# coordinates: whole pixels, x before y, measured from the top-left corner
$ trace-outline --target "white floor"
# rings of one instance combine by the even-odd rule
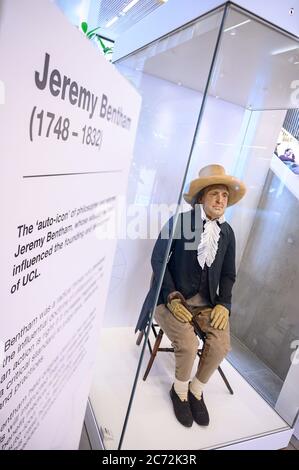
[[[158,354],[147,380],[143,382],[142,377],[149,355],[147,348],[123,444],[121,449],[162,449],[166,450],[177,449],[184,450],[215,449],[246,441],[241,447],[249,449],[254,448],[256,439],[265,436],[261,441],[265,447],[269,448],[269,442],[273,442],[273,449],[287,445],[287,437],[291,432],[289,427],[269,405],[256,392],[227,361],[223,361],[222,367],[234,391],[234,396],[229,393],[219,373],[215,373],[205,388],[205,399],[210,415],[210,426],[203,428],[194,423],[191,429],[186,428],[178,423],[173,413],[169,392],[173,381],[174,357],[172,353],[162,352]],[[118,445],[141,348],[135,345],[136,338],[131,328],[108,328],[103,330],[102,338],[97,360],[97,368],[90,396],[92,405],[98,424],[104,431],[104,444],[107,449],[116,449]],[[273,438],[267,440],[270,433]],[[278,436],[284,436],[279,441]]]

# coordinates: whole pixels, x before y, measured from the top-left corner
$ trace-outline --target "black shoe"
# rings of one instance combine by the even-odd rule
[[[188,401],[182,401],[177,394],[174,389],[174,385],[173,385],[170,391],[170,395],[173,405],[175,415],[178,421],[183,425],[187,427],[191,427],[193,423],[193,417],[191,411],[190,406]]]
[[[200,400],[197,399],[189,389],[188,396],[188,402],[189,400],[191,410],[194,420],[198,425],[205,426],[209,425],[209,414],[203,399],[203,393]]]

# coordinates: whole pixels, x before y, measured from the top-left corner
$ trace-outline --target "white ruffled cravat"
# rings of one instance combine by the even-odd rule
[[[217,222],[221,224],[225,222],[225,218],[224,215],[217,219],[211,220],[207,217],[205,213],[202,205],[200,205],[201,211],[201,217],[203,221],[205,221],[204,229],[201,235],[201,240],[198,247],[197,254],[197,258],[200,265],[203,270],[205,264],[209,267],[211,266],[216,256],[221,229]]]

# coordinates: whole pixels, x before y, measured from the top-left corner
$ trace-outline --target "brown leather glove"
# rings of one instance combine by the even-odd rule
[[[177,320],[178,320],[183,323],[186,323],[191,321],[193,317],[191,313],[188,309],[187,304],[183,296],[180,292],[172,292],[170,295],[169,293],[167,307]]]
[[[229,310],[225,307],[223,305],[217,304],[213,309],[211,313],[211,326],[215,328],[215,329],[224,330],[226,327],[228,322],[229,314]]]

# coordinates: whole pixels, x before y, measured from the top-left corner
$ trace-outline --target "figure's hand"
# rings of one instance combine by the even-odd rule
[[[168,300],[167,307],[170,311],[175,317],[178,320],[183,323],[186,323],[191,321],[193,317],[188,308],[184,305],[185,303],[184,297],[178,292],[174,292],[176,293],[172,293],[168,296]]]
[[[226,328],[228,321],[229,315],[229,311],[227,308],[222,305],[218,304],[213,309],[211,313],[211,326],[215,328],[216,329],[224,330]]]

